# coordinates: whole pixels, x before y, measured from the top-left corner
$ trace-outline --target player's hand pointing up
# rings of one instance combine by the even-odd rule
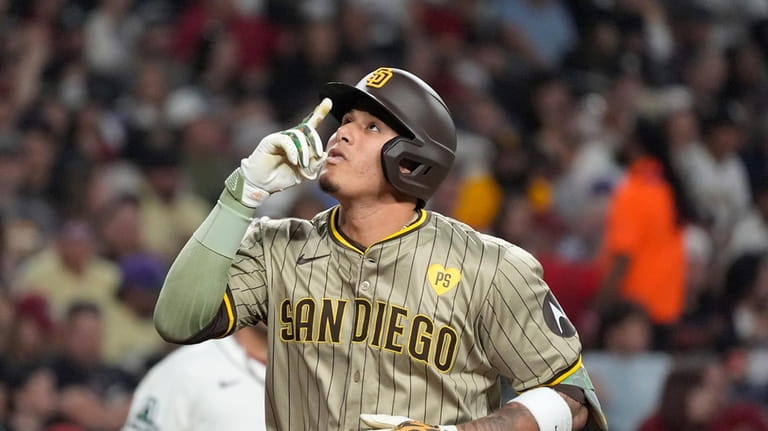
[[[318,126],[331,109],[332,101],[326,97],[303,121],[293,128],[271,134],[263,138],[255,150],[249,157],[242,159],[240,167],[226,181],[227,189],[243,204],[250,207],[258,207],[270,194],[298,184],[305,179],[312,180],[316,179],[327,155],[323,150],[323,144],[316,130]]]

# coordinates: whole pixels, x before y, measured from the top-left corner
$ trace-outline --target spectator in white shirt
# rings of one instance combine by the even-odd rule
[[[754,196],[754,205],[744,217],[739,220],[734,229],[727,250],[730,263],[731,262],[741,256],[751,253],[763,253],[768,252],[768,179],[762,179],[759,183],[755,185]]]
[[[685,185],[699,213],[712,223],[712,232],[717,246],[724,246],[736,222],[748,209],[750,202],[750,189],[746,169],[738,154],[738,150],[743,143],[744,133],[740,124],[732,115],[722,113],[714,116],[704,123],[704,145],[694,143],[678,148],[675,161],[684,179]]]

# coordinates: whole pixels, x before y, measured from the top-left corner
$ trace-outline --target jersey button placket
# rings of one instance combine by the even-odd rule
[[[369,280],[365,280],[371,275],[371,262],[377,262],[373,258],[367,255],[362,255],[360,263],[360,279],[357,286],[358,287],[357,291],[359,295],[370,298],[372,288],[372,284]]]

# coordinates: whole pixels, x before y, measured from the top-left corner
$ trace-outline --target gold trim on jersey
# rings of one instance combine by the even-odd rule
[[[554,380],[546,384],[546,386],[554,386],[560,383],[580,369],[582,366],[582,359],[581,354],[576,363],[569,369]]]
[[[350,249],[355,251],[361,255],[365,254],[368,250],[375,245],[403,235],[414,230],[424,224],[428,216],[428,212],[420,208],[418,218],[412,223],[408,225],[396,232],[372,244],[368,248],[364,249],[354,244],[343,235],[337,226],[339,210],[340,206],[336,206],[331,211],[329,224],[333,238],[338,242]]]
[[[226,293],[223,297],[223,299],[227,313],[228,319],[229,320],[227,328],[225,335],[229,335],[235,323],[234,315],[229,297]]]

